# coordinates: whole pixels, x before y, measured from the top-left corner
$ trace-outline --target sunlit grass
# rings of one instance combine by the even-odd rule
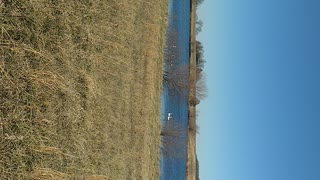
[[[1,29],[0,42],[0,179],[158,179],[159,174],[160,112],[160,95],[161,89],[164,36],[167,8],[167,0],[156,0],[145,2],[141,0],[81,0],[77,1],[55,0],[48,1],[34,0],[8,1],[0,0],[0,25]]]

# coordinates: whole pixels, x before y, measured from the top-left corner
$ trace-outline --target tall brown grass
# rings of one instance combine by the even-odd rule
[[[160,126],[159,121],[164,35],[167,7],[166,0],[154,0],[145,2],[141,0],[72,0],[68,1],[62,0],[43,1],[39,0],[18,0],[14,1],[0,0],[0,169],[0,179],[158,179],[159,169]]]

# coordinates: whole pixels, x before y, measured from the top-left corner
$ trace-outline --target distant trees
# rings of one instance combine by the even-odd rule
[[[199,175],[199,162],[197,156],[196,157],[196,180],[200,180]]]
[[[203,72],[199,72],[201,73],[197,73],[197,75],[196,80],[197,78],[196,85],[196,97],[198,100],[202,100],[207,97],[207,91],[206,80],[205,76]]]
[[[196,15],[196,34],[198,35],[202,30],[203,25],[203,21],[199,19],[197,13]],[[202,4],[204,0],[196,0],[196,7],[197,7],[201,4]]]
[[[161,129],[161,134],[160,132],[161,140],[161,150],[162,154],[164,157],[173,158],[181,158],[185,156],[184,143],[185,142],[183,136],[186,131],[180,123],[172,120],[173,121],[165,121]]]
[[[201,72],[204,67],[205,62],[204,55],[204,51],[202,43],[200,41],[196,40],[196,65],[199,70],[200,70]]]
[[[205,66],[204,51],[203,46],[201,42],[197,40],[196,43],[196,82],[196,90],[193,101],[192,100],[191,104],[196,105],[200,103],[200,99],[201,100],[207,97],[207,89],[205,75],[203,72],[204,64]]]
[[[196,0],[196,5],[198,6],[204,2],[204,0]]]
[[[197,20],[196,23],[196,34],[200,33],[202,30],[203,25],[203,21],[201,20]]]

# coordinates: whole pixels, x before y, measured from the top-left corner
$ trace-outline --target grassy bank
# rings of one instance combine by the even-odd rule
[[[188,126],[187,149],[187,160],[186,179],[189,180],[195,180],[196,178],[196,108],[194,103],[195,99],[196,91],[196,0],[191,0],[190,27],[190,57],[189,64],[190,62],[189,77],[189,95],[188,120]]]
[[[146,2],[142,0],[81,0],[77,1],[53,0],[46,2],[40,0],[0,1],[0,24],[1,28],[0,49],[1,56],[0,63],[0,179],[158,179],[159,174],[160,108],[160,92],[161,88],[164,36],[167,8],[167,0],[151,0]]]

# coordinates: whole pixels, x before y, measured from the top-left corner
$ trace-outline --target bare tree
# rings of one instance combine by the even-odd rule
[[[204,59],[204,52],[202,43],[200,41],[196,41],[196,64],[197,68],[199,68],[202,72],[202,70],[204,67],[205,60]]]
[[[162,127],[160,135],[161,137],[161,150],[162,154],[164,157],[173,158],[181,158],[185,156],[184,144],[185,144],[183,136],[186,131],[180,123],[176,121],[166,121]]]
[[[197,20],[196,25],[196,34],[200,33],[202,30],[203,25],[203,21],[201,20]]]
[[[196,91],[196,98],[200,100],[201,100],[207,97],[207,88],[206,83],[205,76],[203,72],[199,72],[201,73],[197,73]]]
[[[196,5],[198,6],[204,2],[204,0],[196,0]]]

